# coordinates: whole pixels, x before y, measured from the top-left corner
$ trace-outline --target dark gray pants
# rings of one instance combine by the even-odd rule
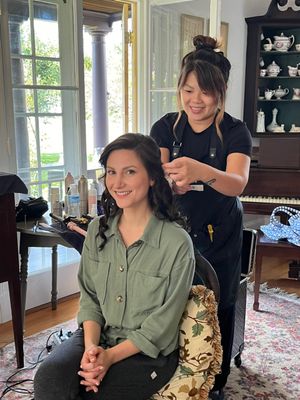
[[[70,339],[55,347],[48,357],[41,364],[34,378],[34,400],[118,400],[122,399],[131,400],[146,400],[169,381],[173,375],[178,365],[178,350],[174,351],[170,355],[166,356],[159,355],[157,359],[154,359],[142,354],[138,354],[123,360],[111,366],[105,377],[101,383],[98,393],[89,392],[85,392],[84,387],[79,383],[82,378],[77,374],[84,349],[83,342],[83,331],[80,329],[74,333]],[[156,373],[155,379],[151,378],[152,371]]]

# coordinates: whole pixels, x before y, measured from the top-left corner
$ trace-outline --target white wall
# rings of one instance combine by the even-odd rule
[[[227,22],[229,25],[228,48],[227,56],[232,65],[228,88],[226,107],[226,111],[238,118],[243,119],[244,90],[246,59],[247,33],[247,25],[244,18],[248,17],[257,16],[265,14],[272,0],[221,0],[221,21]]]
[[[33,274],[28,277],[27,290],[27,295],[26,308],[27,310],[43,304],[49,303],[51,299],[51,269],[40,273]],[[65,265],[58,268],[57,285],[58,295],[58,299],[62,298],[75,293],[79,292],[79,290],[77,278],[78,264],[68,264],[70,265]],[[0,324],[10,320],[11,320],[11,314],[10,301],[8,293],[8,285],[6,281],[5,283],[0,284]]]

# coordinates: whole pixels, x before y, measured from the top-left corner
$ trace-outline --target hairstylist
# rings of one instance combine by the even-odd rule
[[[240,272],[242,237],[242,206],[237,196],[243,192],[248,180],[252,144],[250,134],[244,123],[234,118],[225,112],[225,99],[230,68],[230,62],[218,49],[218,42],[210,37],[199,35],[194,38],[193,42],[196,49],[183,58],[178,83],[178,92],[179,112],[166,114],[152,126],[151,135],[156,141],[161,149],[161,155],[165,172],[172,181],[173,189],[182,210],[187,217],[191,226],[191,236],[197,249],[209,260],[215,269],[219,280],[221,293],[218,315],[222,337],[223,354],[222,373],[216,376],[214,390],[210,393],[211,398],[218,399],[224,398],[223,390],[230,372],[231,353],[233,340],[235,307],[240,278]]]

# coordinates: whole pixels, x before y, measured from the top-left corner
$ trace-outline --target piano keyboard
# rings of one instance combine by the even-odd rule
[[[242,202],[255,203],[271,203],[275,205],[275,204],[292,205],[300,205],[300,198],[295,198],[277,197],[257,196],[251,196],[245,195],[247,196],[241,196],[239,197]]]

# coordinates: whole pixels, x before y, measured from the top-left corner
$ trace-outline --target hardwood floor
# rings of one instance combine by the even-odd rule
[[[52,311],[50,303],[28,311],[26,313],[25,319],[24,336],[29,336],[55,325],[62,323],[76,317],[79,303],[79,294],[76,294],[60,300],[59,299],[57,309]],[[0,349],[14,340],[11,321],[0,325]]]
[[[42,330],[58,324],[76,317],[79,301],[79,295],[74,295],[67,298],[60,300],[58,306],[57,310],[52,311],[50,303],[38,309],[30,310],[26,313],[25,322],[25,329],[24,336],[29,336]],[[269,287],[278,287],[289,293],[296,293],[300,298],[300,280],[288,279],[288,265],[291,260],[286,260],[286,262],[275,258],[265,258],[263,261],[262,276],[262,282],[268,282]],[[13,341],[13,335],[11,322],[7,322],[7,323],[0,325],[0,348]]]

